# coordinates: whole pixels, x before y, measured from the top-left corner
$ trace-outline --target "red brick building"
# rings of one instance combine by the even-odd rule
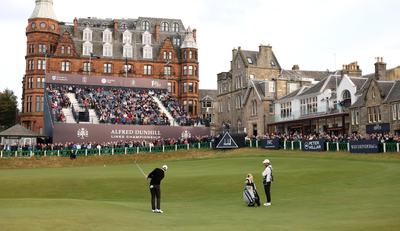
[[[187,111],[193,115],[198,115],[199,71],[198,52],[196,40],[196,30],[186,29],[181,20],[175,19],[148,18],[140,17],[136,19],[123,19],[75,18],[72,23],[59,22],[54,12],[52,0],[36,0],[36,6],[31,16],[28,20],[28,25],[26,29],[27,40],[26,73],[22,81],[23,92],[22,96],[21,125],[35,132],[43,134],[44,128],[43,114],[44,110],[44,104],[45,72],[52,73],[57,73],[137,78],[168,79],[168,91],[178,98],[181,105],[185,106]],[[46,49],[51,57],[46,56]],[[101,58],[90,57],[92,54]]]

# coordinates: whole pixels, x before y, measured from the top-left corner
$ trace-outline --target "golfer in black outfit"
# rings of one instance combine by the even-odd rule
[[[164,173],[167,169],[168,168],[167,165],[164,165],[163,164],[162,169],[158,168],[154,169],[149,175],[145,175],[146,179],[151,178],[150,186],[150,190],[152,198],[151,200],[152,206],[152,212],[155,213],[163,213],[163,212],[160,208],[160,193],[161,195],[160,185],[161,181],[164,177]],[[156,210],[155,203],[155,199],[157,196],[157,208]]]

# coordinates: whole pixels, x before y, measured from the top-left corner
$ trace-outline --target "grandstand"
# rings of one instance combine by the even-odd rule
[[[45,134],[52,138],[52,142],[73,141],[72,137],[76,138],[81,142],[86,141],[99,141],[106,142],[114,139],[123,140],[173,138],[195,135],[209,135],[209,129],[187,113],[174,96],[166,92],[166,80],[138,79],[112,77],[68,75],[46,73],[45,119]],[[88,130],[93,129],[94,133]]]

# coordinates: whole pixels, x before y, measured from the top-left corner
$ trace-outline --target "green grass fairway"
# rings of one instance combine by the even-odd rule
[[[220,157],[202,158],[156,162],[138,162],[145,174],[166,163],[169,168],[161,185],[162,195],[161,207],[165,214],[155,214],[151,212],[149,184],[135,164],[110,164],[104,165],[51,168],[13,169],[0,169],[0,230],[107,230],[255,230],[400,230],[400,159],[397,155],[393,161],[377,157],[372,161],[368,155],[353,158],[347,154],[310,154],[291,151],[289,155],[258,150],[253,154],[227,156],[228,152],[212,151],[226,154]],[[271,189],[273,206],[247,207],[243,200],[243,193],[245,177],[249,173],[253,174],[262,202],[266,201],[261,174],[264,169],[262,162],[268,156],[274,169],[274,182]],[[242,149],[246,152],[253,149]]]

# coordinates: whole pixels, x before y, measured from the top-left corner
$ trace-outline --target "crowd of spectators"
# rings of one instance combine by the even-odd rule
[[[22,145],[16,144],[11,145],[7,144],[4,145],[0,143],[0,150],[9,151],[37,151],[68,150],[95,149],[102,149],[138,147],[151,147],[167,145],[191,144],[195,143],[208,142],[213,142],[216,138],[212,136],[195,136],[193,137],[181,137],[177,139],[173,138],[166,138],[149,141],[143,140],[122,141],[116,142],[89,142],[77,143],[71,142],[63,144],[62,143],[48,144],[42,144],[38,143]]]
[[[158,96],[160,100],[163,104],[165,108],[169,111],[178,124],[178,125],[183,126],[192,126],[197,125],[204,124],[204,122],[202,116],[197,116],[196,118],[192,118],[187,112],[184,107],[180,105],[177,99],[172,95],[168,93],[161,92]]]
[[[47,87],[48,97],[49,100],[52,113],[56,122],[65,122],[65,115],[63,111],[63,108],[70,108],[71,106],[71,102],[67,94],[67,89],[64,87],[58,87],[54,88],[50,85],[51,86]]]
[[[151,96],[155,93],[151,91],[147,92],[145,90],[141,91],[115,89],[111,89],[107,91],[101,88],[96,89],[84,87],[86,88],[76,88],[75,93],[79,104],[83,104],[89,108],[94,109],[101,124],[115,124],[138,125],[169,125],[171,124],[166,114],[162,112],[157,103]]]
[[[270,134],[266,133],[266,134],[246,136],[246,139],[251,140],[257,140],[268,139],[279,138],[280,140],[295,141],[295,142],[304,140],[308,140],[321,139],[326,141],[324,142],[335,142],[333,143],[347,142],[357,140],[367,140],[376,139],[383,143],[399,143],[399,137],[390,133],[386,134],[369,134],[365,135],[359,134],[353,134],[349,136],[346,134],[331,135],[327,134],[316,134],[318,133],[304,135],[300,133],[298,134],[290,134],[290,135],[278,133],[272,133]]]

